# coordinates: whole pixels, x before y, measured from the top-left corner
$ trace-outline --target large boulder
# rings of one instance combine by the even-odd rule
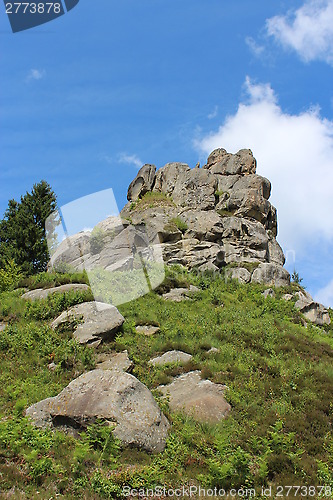
[[[215,195],[218,183],[216,177],[207,170],[199,169],[194,169],[188,171],[182,172],[178,177],[171,197],[177,206],[205,210],[213,209],[215,205]]]
[[[113,435],[125,446],[141,448],[149,452],[160,452],[164,449],[169,427],[169,423],[157,404],[148,388],[131,375],[120,370],[106,370],[96,369],[82,375],[73,381],[57,396],[46,399],[29,407],[26,412],[36,426],[44,428],[50,427],[77,432],[84,429],[98,419],[105,421],[109,425],[114,425]]]
[[[157,171],[154,189],[156,191],[172,196],[176,183],[178,179],[179,175],[190,171],[190,167],[184,163],[175,162],[171,163],[168,163]]]
[[[256,171],[256,161],[251,150],[247,149],[241,149],[235,154],[228,153],[225,149],[220,148],[213,151],[208,157],[207,164],[203,168],[209,169],[212,173],[222,175],[233,175],[240,174],[244,175],[249,174],[254,174]]]
[[[89,286],[85,284],[78,284],[72,283],[46,289],[37,289],[29,291],[23,294],[22,297],[24,300],[35,301],[44,299],[48,296],[52,294],[56,294],[65,293],[71,291],[85,291],[89,290]]]
[[[254,271],[252,275],[251,281],[254,283],[258,283],[276,287],[287,286],[290,284],[290,275],[287,270],[283,268],[283,267],[273,263],[261,263]]]
[[[89,344],[94,343],[94,345],[104,339],[112,337],[119,329],[125,321],[123,316],[121,315],[116,307],[109,304],[105,304],[100,302],[87,302],[72,307],[56,318],[51,324],[52,329],[56,329],[62,326],[68,326],[75,325],[74,336],[80,344]]]
[[[182,411],[192,416],[196,419],[203,422],[216,423],[225,417],[230,413],[231,408],[229,404],[225,399],[224,394],[227,386],[216,384],[208,380],[201,380],[200,371],[195,371],[187,373],[176,378],[171,384],[157,387],[165,396],[169,396],[169,400],[170,408],[174,411]]]
[[[319,326],[329,325],[331,322],[329,314],[326,308],[321,304],[315,301],[309,293],[304,290],[296,293],[297,300],[295,306],[305,317],[309,321]]]
[[[155,179],[156,166],[149,164],[145,164],[139,171],[135,179],[131,183],[128,189],[127,198],[130,201],[135,201],[140,198],[146,193],[152,190]]]
[[[52,255],[48,267],[51,270],[57,271],[64,264],[70,265],[75,269],[84,269],[84,263],[83,258],[90,253],[90,238],[91,234],[90,231],[82,231],[74,235],[68,237],[61,242]]]
[[[249,283],[251,280],[251,273],[245,268],[239,267],[235,267],[237,268],[230,268],[225,271],[225,277],[228,281],[228,279],[232,279],[236,280],[240,283],[244,284],[245,283]]]

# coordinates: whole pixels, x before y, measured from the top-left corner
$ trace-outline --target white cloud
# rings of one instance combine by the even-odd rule
[[[46,71],[45,70],[31,69],[28,74],[26,78],[26,81],[37,80],[39,80],[45,77],[46,73]]]
[[[143,163],[137,155],[133,154],[132,155],[125,153],[120,153],[118,156],[118,162],[126,164],[131,164],[138,168],[142,168],[140,167],[144,164]]]
[[[219,129],[196,141],[196,146],[206,154],[221,146],[233,153],[243,148],[251,148],[258,163],[258,173],[270,179],[272,183],[272,194],[271,201],[278,209],[279,239],[286,251],[291,250],[298,251],[306,249],[310,252],[312,244],[322,237],[327,242],[333,241],[333,122],[321,117],[318,109],[310,109],[299,114],[285,114],[278,103],[277,98],[269,84],[254,84],[248,77],[245,84],[247,100],[240,104],[234,115],[228,116]]]
[[[332,307],[333,309],[333,280],[331,280],[326,286],[321,289],[315,294],[314,299],[320,303],[324,304],[327,307]]]
[[[333,0],[308,0],[298,9],[294,11],[289,11],[287,15],[283,16],[276,16],[267,20],[266,28],[269,35],[272,36],[285,47],[294,49],[304,61],[310,61],[318,59],[333,65]]]
[[[262,56],[265,49],[264,46],[259,45],[252,37],[246,37],[245,41],[250,50],[253,54],[254,56],[258,57]]]

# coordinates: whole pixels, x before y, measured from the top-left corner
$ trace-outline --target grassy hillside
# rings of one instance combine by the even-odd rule
[[[0,493],[17,487],[12,498],[22,498],[24,491],[28,498],[88,498],[120,498],[124,484],[135,488],[165,485],[172,487],[195,483],[208,488],[257,488],[257,498],[262,485],[324,485],[333,489],[333,439],[332,435],[333,379],[333,328],[304,327],[302,317],[294,308],[293,303],[281,300],[281,296],[291,289],[276,289],[276,298],[263,298],[261,285],[243,285],[233,282],[225,283],[223,277],[199,276],[175,268],[167,270],[167,277],[160,289],[118,308],[127,321],[114,341],[99,347],[98,352],[127,350],[134,363],[133,374],[150,388],[172,425],[165,451],[159,455],[153,456],[141,451],[121,448],[108,429],[97,423],[89,428],[78,440],[59,432],[43,431],[33,428],[24,416],[24,410],[33,403],[56,394],[74,378],[95,366],[95,350],[76,344],[68,330],[56,333],[47,326],[51,319],[69,306],[92,298],[88,292],[70,293],[29,305],[19,299],[23,289],[0,293],[0,320],[8,322],[9,326],[0,336]],[[169,382],[175,376],[199,368],[202,377],[228,386],[226,397],[232,407],[231,415],[216,425],[201,424],[186,415],[172,413],[155,388]],[[155,367],[148,365],[148,359],[171,349],[180,349],[193,355],[193,360],[186,364]],[[192,299],[179,303],[165,301],[157,292],[166,291],[171,287],[191,283],[202,289]],[[86,279],[83,275],[43,275],[25,281],[22,285],[30,288]],[[150,337],[136,333],[135,325],[152,324],[160,326],[160,333]],[[54,372],[47,367],[52,361],[57,365]],[[216,347],[218,352],[208,353],[210,347]]]

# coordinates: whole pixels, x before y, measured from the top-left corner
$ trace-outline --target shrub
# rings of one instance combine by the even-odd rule
[[[170,223],[174,224],[182,233],[185,233],[188,228],[188,226],[186,222],[179,217],[175,217],[177,218],[172,218],[170,221]]]
[[[7,291],[11,290],[15,288],[19,282],[22,276],[20,267],[16,265],[13,259],[9,259],[0,270],[0,291]]]

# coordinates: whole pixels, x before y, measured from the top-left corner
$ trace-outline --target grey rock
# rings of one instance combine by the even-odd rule
[[[0,332],[5,330],[5,329],[7,326],[7,324],[5,323],[0,322]]]
[[[282,296],[282,300],[289,301],[293,299],[294,297],[294,295],[290,294],[285,294]]]
[[[193,356],[189,354],[181,351],[175,350],[172,351],[169,351],[160,356],[154,358],[150,360],[149,361],[148,363],[153,365],[154,366],[163,366],[167,364],[176,363],[185,363],[191,360]]]
[[[295,294],[298,299],[295,304],[295,308],[299,310],[304,316],[307,320],[319,326],[329,325],[331,322],[329,314],[326,308],[322,304],[315,302],[310,294],[304,290],[298,292]]]
[[[262,295],[265,297],[263,298],[271,297],[275,297],[275,293],[273,289],[271,288],[269,288],[265,290],[262,293]]]
[[[250,149],[243,149],[234,154],[227,153],[225,149],[220,148],[213,151],[208,158],[207,165],[203,167],[208,169],[215,174],[227,175],[244,174],[252,174],[256,172],[256,161]]]
[[[135,201],[149,191],[151,191],[155,180],[156,165],[145,164],[139,171],[135,179],[131,183],[128,189],[127,198],[130,201]]]
[[[188,227],[186,234],[186,238],[194,238],[199,240],[212,241],[222,240],[221,239],[224,230],[223,223],[223,219],[216,211],[195,210],[187,210],[181,213],[181,217],[186,223]]]
[[[46,289],[38,289],[27,292],[21,296],[23,299],[33,301],[45,299],[48,295],[53,294],[65,293],[71,291],[85,291],[89,289],[89,286],[85,284],[67,284]]]
[[[135,329],[137,333],[142,334],[146,336],[151,336],[159,332],[160,330],[160,328],[156,326],[150,325],[138,325],[140,326],[136,326]]]
[[[207,352],[207,354],[216,354],[220,352],[218,348],[215,347],[211,347]]]
[[[276,264],[270,263],[260,263],[257,269],[255,269],[252,275],[251,281],[254,283],[259,283],[279,287],[284,286],[288,286],[290,283],[290,276],[287,270],[280,266]]]
[[[72,307],[67,311],[65,311],[50,324],[53,329],[57,329],[60,325],[73,324],[73,322],[82,321],[76,328],[73,334],[80,344],[86,344],[111,337],[117,332],[124,322],[124,317],[121,315],[116,307],[109,304],[105,304],[100,302],[87,302]]]
[[[200,289],[190,284],[190,288],[177,288],[173,289],[166,293],[162,295],[165,300],[173,301],[176,302],[180,302],[184,300],[189,299],[189,296],[200,291]]]
[[[202,380],[200,376],[200,371],[196,371],[187,373],[176,378],[171,384],[164,386],[159,386],[158,389],[165,395],[169,395],[169,400],[170,408],[174,411],[183,411],[198,420],[204,422],[216,423],[225,417],[230,413],[231,408],[224,396],[226,386],[219,384],[215,384],[208,380]]]
[[[285,262],[285,257],[282,249],[278,242],[277,242],[275,238],[268,240],[268,259],[270,263],[274,263],[278,265],[283,266]]]
[[[113,370],[125,372],[129,371],[133,366],[133,362],[129,358],[127,349],[120,353],[114,353],[110,354],[104,353],[98,354],[96,357],[97,361],[96,366],[97,369],[108,370]]]
[[[148,388],[131,375],[120,370],[103,370],[97,369],[82,375],[70,383],[58,396],[44,400],[29,407],[26,413],[37,427],[58,427],[71,430],[80,430],[99,419],[116,426],[112,433],[120,440],[124,446],[132,446],[144,449],[150,452],[160,452],[164,449],[169,427],[169,423],[161,411]]]
[[[183,163],[174,162],[172,163],[168,163],[163,167],[157,171],[155,183],[153,191],[158,191],[166,194],[172,196],[178,177],[182,174],[191,170],[187,164]]]
[[[194,169],[192,170],[182,172],[177,178],[174,189],[172,193],[172,199],[178,206],[183,207],[205,210],[213,209],[215,205],[215,193],[217,189],[217,178],[207,170],[199,169]]]
[[[48,369],[51,371],[55,371],[57,367],[57,365],[53,362],[48,364]]]
[[[251,280],[251,274],[247,269],[240,267],[236,267],[238,268],[231,268],[226,270],[225,273],[225,278],[228,279],[234,279],[240,282],[241,283],[249,283]]]
[[[84,256],[90,254],[90,239],[91,233],[88,231],[83,231],[69,237],[62,241],[53,254],[48,265],[50,271],[59,269],[64,264],[70,265],[73,269],[82,270],[84,267]]]

